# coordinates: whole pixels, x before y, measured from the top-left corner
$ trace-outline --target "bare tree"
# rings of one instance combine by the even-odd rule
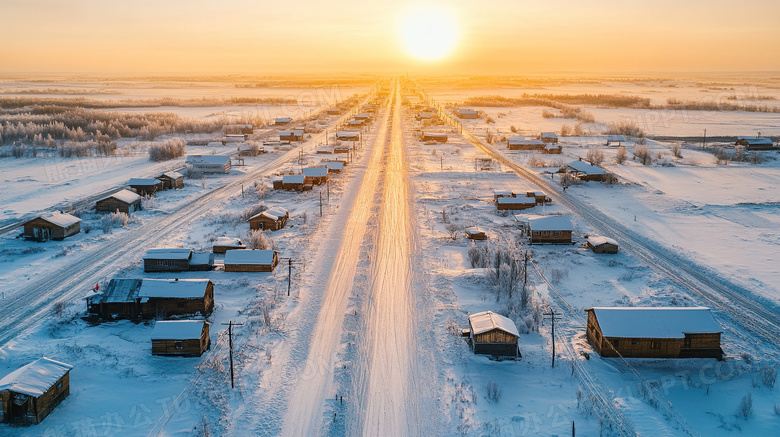
[[[620,145],[622,146],[619,146],[616,152],[615,158],[615,162],[618,164],[623,164],[627,159],[627,152],[624,146]]]
[[[599,149],[589,149],[586,156],[586,160],[592,165],[598,165],[602,163],[604,159],[604,153]]]

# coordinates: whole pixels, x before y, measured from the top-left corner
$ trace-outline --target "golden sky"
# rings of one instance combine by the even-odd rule
[[[461,0],[433,1],[430,10],[440,10],[459,31],[452,54],[438,61],[415,60],[403,46],[403,24],[415,2],[406,0],[378,1],[329,0],[325,1],[173,0],[0,0],[3,35],[0,47],[0,72],[24,72],[118,74],[219,74],[351,72],[389,73],[513,74],[567,72],[627,73],[639,72],[780,71],[780,0],[720,0],[588,1]]]

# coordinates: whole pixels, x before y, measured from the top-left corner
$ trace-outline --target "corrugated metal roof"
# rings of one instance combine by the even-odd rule
[[[302,184],[304,181],[304,175],[300,174],[302,175],[284,175],[282,179],[283,183],[288,184]]]
[[[490,311],[485,311],[470,315],[469,320],[473,334],[478,335],[496,329],[498,329],[513,335],[519,338],[519,333],[514,322],[508,318]]]
[[[323,177],[327,176],[328,170],[327,168],[317,167],[308,167],[302,169],[302,174],[306,177]]]
[[[594,311],[603,335],[607,337],[646,338],[684,338],[684,334],[707,333],[719,333],[724,331],[714,318],[709,308],[703,307],[633,307],[629,308],[615,307],[595,307],[590,309]]]

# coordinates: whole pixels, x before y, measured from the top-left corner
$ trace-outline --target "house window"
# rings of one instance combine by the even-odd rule
[[[182,349],[183,347],[182,341],[175,341],[175,343],[174,345],[176,349]]]
[[[60,381],[57,386],[57,389],[61,389],[62,387],[62,382]]]
[[[632,339],[631,344],[635,346],[636,345],[638,344],[637,340],[633,340]]]
[[[558,232],[553,232],[553,237],[556,238],[558,237]]]
[[[618,348],[619,346],[619,341],[620,340],[616,339],[612,341],[612,344],[614,348]]]
[[[685,337],[684,340],[684,347],[686,348],[690,348],[691,346],[691,339],[689,337]]]
[[[660,346],[658,341],[654,340],[652,341],[651,342],[651,348],[654,349],[658,349]]]

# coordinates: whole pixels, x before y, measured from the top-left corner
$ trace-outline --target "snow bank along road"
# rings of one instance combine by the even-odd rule
[[[475,145],[522,177],[538,185],[540,189],[545,189],[554,200],[586,220],[601,233],[608,235],[620,241],[623,247],[669,277],[681,286],[733,319],[756,335],[775,345],[780,344],[780,314],[776,308],[772,308],[752,298],[750,292],[721,276],[712,269],[696,263],[629,229],[608,216],[575,197],[562,194],[557,187],[535,173],[521,166],[502,155],[497,149],[484,143],[468,131],[463,130],[463,135]],[[445,119],[449,118],[442,110],[442,114]]]
[[[137,260],[152,245],[196,220],[211,209],[217,206],[228,196],[240,189],[240,185],[250,183],[259,177],[273,172],[287,162],[298,157],[300,149],[313,147],[323,138],[324,133],[313,136],[308,142],[295,148],[256,170],[202,195],[173,213],[149,220],[143,227],[136,229],[129,229],[116,239],[94,250],[90,250],[82,254],[76,254],[66,270],[47,272],[41,272],[31,285],[6,297],[0,308],[0,347],[29,329],[33,329],[46,315],[56,301],[69,301],[86,293],[94,283],[95,279],[109,276],[132,260]],[[343,121],[347,116],[340,118],[338,122]]]

